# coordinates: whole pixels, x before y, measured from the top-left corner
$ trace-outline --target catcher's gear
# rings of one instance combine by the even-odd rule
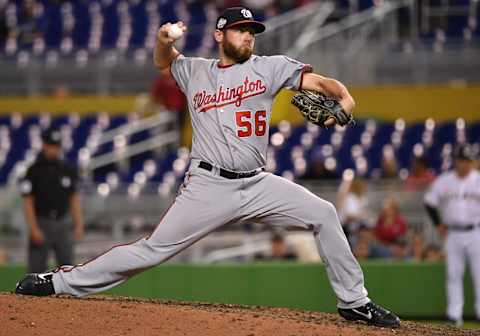
[[[331,117],[333,117],[338,125],[343,126],[354,122],[353,116],[345,112],[341,105],[337,100],[328,97],[321,93],[307,90],[302,90],[293,96],[291,103],[296,106],[307,120],[319,126],[325,127],[324,123]]]

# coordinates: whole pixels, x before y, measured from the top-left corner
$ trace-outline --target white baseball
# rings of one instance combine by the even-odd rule
[[[183,34],[183,30],[176,24],[172,24],[174,25],[171,25],[168,31],[168,36],[171,38],[176,39],[180,38]]]

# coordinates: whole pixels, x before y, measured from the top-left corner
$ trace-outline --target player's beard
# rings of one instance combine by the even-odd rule
[[[251,47],[247,45],[240,46],[242,47],[237,47],[235,46],[226,39],[225,38],[223,45],[224,55],[233,60],[237,63],[242,63],[248,60],[252,54],[253,52],[253,48],[249,48]]]

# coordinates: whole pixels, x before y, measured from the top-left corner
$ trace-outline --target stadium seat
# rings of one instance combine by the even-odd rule
[[[270,151],[276,166],[274,173],[281,175],[288,170],[296,175],[294,157],[306,160],[307,168],[314,158],[319,155],[335,159],[337,172],[341,173],[345,169],[357,169],[355,159],[365,157],[367,164],[366,176],[370,175],[380,167],[384,146],[392,146],[399,168],[409,168],[414,152],[420,148],[434,170],[441,171],[444,160],[441,153],[447,144],[456,145],[459,127],[464,130],[465,141],[478,144],[480,140],[480,123],[450,122],[443,122],[436,125],[430,121],[408,124],[403,128],[394,123],[359,120],[356,126],[343,129],[334,128],[326,129],[316,129],[303,125],[289,129],[289,124],[285,123],[280,126],[273,126],[270,130],[270,136],[284,132],[283,142],[276,146],[272,145]],[[43,127],[53,127],[61,130],[65,147],[65,155],[71,162],[77,162],[80,149],[87,147],[94,134],[99,134],[126,124],[129,119],[126,114],[108,117],[100,112],[93,113],[80,117],[74,114],[51,117],[47,114],[33,114],[22,117],[16,113],[0,116],[0,136],[4,141],[4,146],[0,145],[0,183],[6,183],[10,174],[17,163],[25,160],[27,152],[31,150],[33,137],[38,136]],[[147,181],[162,183],[164,176],[174,174],[177,182],[181,181],[184,171],[175,172],[174,161],[180,158],[178,152],[172,151],[158,155],[153,151],[148,151],[121,162],[108,165],[96,170],[92,177],[92,183],[106,183],[108,174],[115,173],[122,183],[133,183],[140,173],[145,174]],[[149,138],[151,133],[143,131],[126,138],[126,143],[134,144]],[[111,152],[115,145],[111,142],[96,148],[91,148],[93,157]],[[401,140],[397,146],[393,145],[392,133],[400,132]],[[362,144],[362,138],[368,132],[372,137],[370,145]],[[431,144],[424,143],[426,131],[433,131]],[[311,145],[304,146],[301,139],[306,136],[310,138]],[[186,160],[186,156],[182,154],[182,160]],[[341,144],[335,144],[340,138]]]

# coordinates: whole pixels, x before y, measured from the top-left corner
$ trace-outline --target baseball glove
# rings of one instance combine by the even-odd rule
[[[293,96],[291,103],[298,108],[308,122],[309,121],[320,126],[325,127],[323,123],[331,117],[333,117],[338,125],[343,126],[354,122],[352,115],[346,113],[338,101],[332,98],[330,98],[321,93],[307,90],[302,90]]]

